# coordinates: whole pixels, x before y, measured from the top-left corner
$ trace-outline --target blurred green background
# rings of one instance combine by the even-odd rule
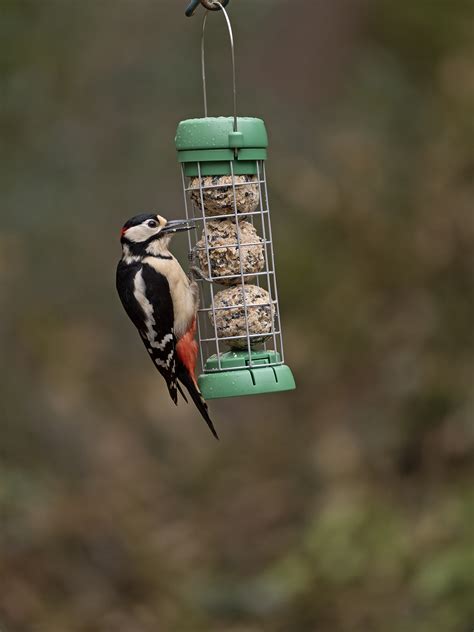
[[[232,0],[228,8],[236,31],[239,114],[264,117],[270,133],[269,185],[287,360],[293,369],[299,388],[292,393],[212,402],[211,411],[222,440],[217,444],[192,406],[174,407],[114,294],[119,227],[133,213],[155,209],[175,219],[184,213],[173,139],[178,120],[202,115],[199,51],[202,8],[192,20],[184,17],[185,0],[0,0],[1,170],[0,282],[1,286],[0,630],[6,632],[471,632],[474,625],[474,355],[473,351],[474,207],[474,5],[472,1]],[[230,114],[231,97],[229,50],[222,15],[211,14],[208,27],[210,114]],[[178,252],[185,258],[185,239],[176,238]]]

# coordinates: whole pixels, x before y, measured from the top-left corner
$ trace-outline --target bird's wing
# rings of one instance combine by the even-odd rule
[[[134,295],[134,280],[136,275],[142,268],[142,263],[138,263],[126,264],[122,261],[120,261],[117,268],[116,281],[116,287],[123,306],[127,314],[139,331],[145,327],[145,315],[142,308],[138,302]]]
[[[140,334],[153,362],[165,379],[172,399],[177,404],[176,363],[176,340],[174,330],[174,316],[173,303],[168,282],[166,277],[147,264],[143,264],[142,271],[143,286],[137,290],[140,295],[140,289],[144,289],[144,302],[142,306],[147,317],[147,325],[145,330],[140,330]]]
[[[128,315],[137,328],[154,364],[163,376],[166,382],[173,401],[177,404],[177,388],[187,402],[187,400],[177,379],[185,386],[215,437],[218,438],[208,412],[208,407],[199,390],[194,374],[194,367],[197,348],[194,338],[195,323],[179,343],[177,343],[173,328],[174,320],[174,310],[168,282],[166,277],[147,264],[138,263],[127,265],[121,262],[117,269],[117,289],[123,305]],[[179,344],[179,353],[175,352]]]
[[[154,364],[166,381],[171,397],[177,404],[176,359],[175,353],[176,341],[173,327],[174,321],[173,305],[168,282],[164,276],[147,264],[139,263],[125,266],[119,264],[117,271],[117,287],[121,301],[128,315],[137,328]]]

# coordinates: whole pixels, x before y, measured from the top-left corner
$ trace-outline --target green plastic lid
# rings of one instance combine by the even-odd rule
[[[257,173],[256,160],[266,160],[267,156],[268,137],[263,119],[248,117],[237,117],[237,130],[234,130],[234,117],[207,117],[181,121],[178,125],[175,140],[176,148],[178,152],[178,161],[185,164],[185,174],[191,176],[198,175],[199,170],[197,165],[199,161],[201,175],[226,175],[231,173],[230,162],[233,162],[233,171],[237,174],[252,174]]]
[[[275,351],[254,351],[251,355],[245,351],[231,351],[220,355],[220,370],[217,356],[213,355],[206,362],[203,373],[198,378],[199,386],[205,400],[237,396],[271,393],[292,390],[296,388],[295,382],[290,368],[281,362],[281,356]],[[251,356],[252,366],[249,366]]]

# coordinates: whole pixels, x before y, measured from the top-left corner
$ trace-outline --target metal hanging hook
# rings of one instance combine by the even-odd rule
[[[218,6],[223,13],[225,18],[228,30],[231,49],[232,70],[233,84],[233,116],[234,120],[233,127],[235,133],[237,130],[237,101],[236,80],[235,59],[234,42],[233,33],[229,17],[224,7],[228,3],[223,0],[224,4],[216,0],[212,3]],[[205,30],[208,12],[206,11],[203,21],[201,44],[201,54],[202,76],[203,85],[204,107],[204,112],[206,118],[208,115],[206,78],[205,63]],[[206,0],[200,0],[203,2]]]
[[[207,10],[216,11],[220,10],[220,7],[216,6],[218,3],[211,0],[192,0],[185,11],[185,16],[189,17],[193,16],[196,8],[200,4]],[[227,6],[230,0],[222,0],[222,4],[225,8]]]

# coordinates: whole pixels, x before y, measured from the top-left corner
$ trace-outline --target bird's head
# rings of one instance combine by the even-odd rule
[[[167,251],[170,239],[174,233],[189,230],[194,227],[192,220],[175,220],[169,221],[157,214],[141,214],[133,217],[124,224],[121,230],[121,241],[123,250],[128,254],[137,256],[146,256],[146,254],[156,254]]]

